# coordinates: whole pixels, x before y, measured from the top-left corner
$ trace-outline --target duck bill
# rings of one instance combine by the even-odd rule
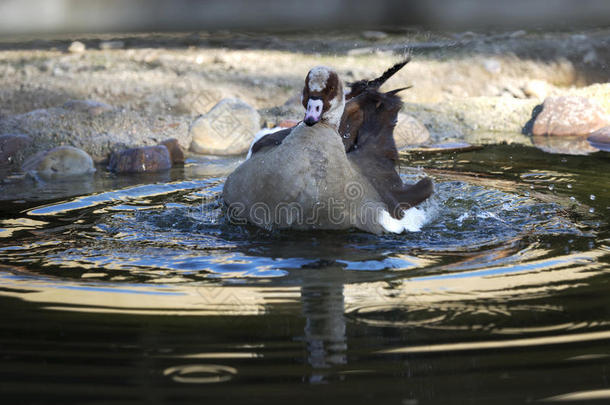
[[[318,99],[309,99],[307,105],[305,116],[303,120],[307,126],[312,126],[319,122],[321,118],[323,109],[323,104],[322,100]]]

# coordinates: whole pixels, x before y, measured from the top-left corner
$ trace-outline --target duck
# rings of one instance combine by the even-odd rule
[[[325,66],[315,66],[306,75],[301,100],[305,112],[303,120],[293,127],[268,134],[255,141],[250,149],[249,157],[228,176],[223,187],[222,196],[228,217],[234,224],[252,224],[268,230],[280,229],[307,230],[346,230],[352,228],[376,234],[418,231],[425,221],[425,212],[416,208],[433,194],[434,188],[431,179],[427,177],[414,184],[404,183],[397,172],[398,152],[392,135],[402,103],[398,93],[406,87],[382,93],[379,89],[382,84],[409,62],[408,58],[387,69],[379,78],[348,83],[349,88],[345,92],[343,82],[335,70]]]

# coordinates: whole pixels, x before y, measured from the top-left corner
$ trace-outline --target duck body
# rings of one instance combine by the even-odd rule
[[[241,165],[227,178],[223,191],[223,197],[233,222],[247,222],[268,229],[347,229],[352,227],[378,234],[384,230],[378,219],[381,211],[388,209],[373,186],[347,156],[343,142],[335,129],[322,123],[310,127],[300,122],[283,140],[280,145],[260,149]]]
[[[406,64],[408,59],[390,68],[380,77],[371,81],[362,80],[351,84],[351,91],[345,96],[342,83],[335,71],[324,67],[315,67],[307,74],[302,100],[306,112],[304,120],[296,126],[264,136],[253,144],[248,158],[225,181],[223,196],[231,221],[238,224],[250,223],[266,229],[341,229],[356,228],[373,233],[413,231],[420,228],[411,221],[423,222],[423,214],[414,207],[433,194],[433,184],[427,177],[415,184],[404,184],[396,170],[398,154],[393,137],[393,132],[402,102],[396,94],[401,89],[383,93],[378,91],[379,86]]]

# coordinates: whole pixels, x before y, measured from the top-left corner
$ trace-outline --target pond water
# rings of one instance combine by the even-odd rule
[[[292,403],[333,402],[406,404],[473,403],[521,403],[527,401],[610,401],[610,180],[610,153],[583,156],[554,155],[523,146],[491,145],[478,150],[446,153],[402,153],[401,172],[406,181],[429,175],[435,180],[436,194],[423,206],[428,221],[420,232],[379,236],[356,232],[271,232],[226,223],[219,198],[225,176],[239,163],[236,159],[194,159],[166,174],[117,178],[101,170],[92,178],[57,182],[29,181],[2,184],[0,196],[0,303],[5,321],[0,331],[1,396],[11,403],[216,403]]]

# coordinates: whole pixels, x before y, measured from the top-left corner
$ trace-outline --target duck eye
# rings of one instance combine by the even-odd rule
[[[319,106],[316,106],[316,111],[319,112],[320,108]]]

